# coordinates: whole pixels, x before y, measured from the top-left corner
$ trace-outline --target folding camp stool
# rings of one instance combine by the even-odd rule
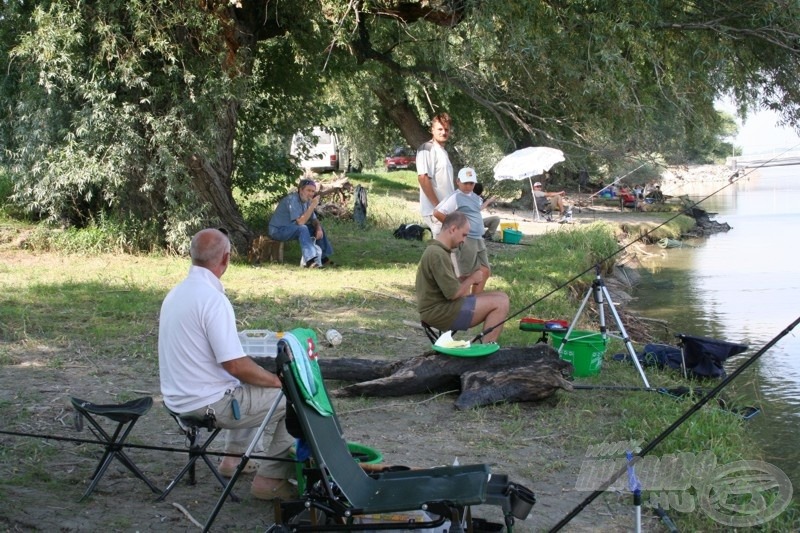
[[[421,325],[424,332],[433,345],[441,335],[441,331],[435,328],[429,324],[421,320]]]
[[[216,466],[208,456],[207,448],[214,440],[220,432],[222,428],[215,427],[213,419],[203,419],[192,416],[183,416],[171,410],[165,406],[166,410],[176,422],[181,432],[185,435],[188,445],[189,460],[180,472],[169,484],[157,499],[157,501],[162,501],[185,475],[189,474],[188,485],[196,485],[196,461],[201,458],[211,471],[214,476],[223,488],[227,486],[228,482],[219,472]],[[206,429],[210,434],[202,444],[198,443],[199,434],[201,429]],[[231,492],[229,497],[234,501],[240,501],[239,497]]]
[[[446,330],[444,332],[438,329],[423,321],[421,321],[421,325],[423,330],[428,338],[433,345],[439,338]],[[459,330],[455,330],[451,333],[455,333]]]
[[[154,493],[161,492],[133,462],[123,449],[126,440],[138,419],[150,410],[153,402],[152,397],[144,397],[120,404],[110,404],[100,405],[76,398],[71,396],[71,402],[77,413],[76,418],[76,426],[78,430],[82,429],[82,418],[86,419],[92,427],[92,431],[106,446],[105,451],[91,478],[91,483],[82,496],[81,501],[91,494],[110,465],[115,457],[128,469],[140,479],[145,482]],[[117,422],[117,426],[112,435],[103,429],[95,417],[104,417]]]

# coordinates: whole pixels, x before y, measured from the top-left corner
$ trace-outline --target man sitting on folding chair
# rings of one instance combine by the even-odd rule
[[[494,327],[482,340],[493,343],[499,337],[509,310],[509,300],[507,295],[500,291],[488,291],[472,294],[472,286],[481,283],[485,277],[480,268],[460,279],[456,274],[450,255],[451,251],[461,245],[469,233],[470,225],[466,216],[461,211],[455,211],[445,216],[440,232],[435,239],[430,240],[421,258],[416,274],[415,289],[420,317],[424,323],[444,331],[465,331],[472,327],[483,323],[487,328]]]
[[[161,389],[166,407],[182,416],[200,418],[213,417],[214,426],[229,429],[226,436],[225,453],[244,454],[272,405],[280,398],[282,384],[276,376],[261,367],[245,354],[238,336],[234,312],[220,281],[229,264],[231,244],[226,234],[216,229],[204,229],[192,238],[190,253],[192,263],[187,278],[168,293],[161,307],[158,345]],[[260,466],[251,487],[253,497],[266,500],[291,498],[297,493],[287,481],[295,466],[291,461],[264,461]],[[285,428],[285,403],[282,399],[273,419],[276,423],[267,455],[278,458],[288,458],[294,441]],[[219,467],[222,472],[233,472],[240,461],[238,457],[226,457]]]
[[[543,191],[541,182],[536,181],[533,185],[533,192],[534,200],[536,204],[536,208],[540,214],[544,215],[549,222],[552,218],[552,212],[557,209],[562,216],[566,214],[566,209],[563,198],[565,193],[563,190],[558,192],[547,192]]]

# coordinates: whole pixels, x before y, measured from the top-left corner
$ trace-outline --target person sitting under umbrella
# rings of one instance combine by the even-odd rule
[[[566,210],[563,198],[565,191],[553,192],[547,192],[543,191],[541,182],[536,181],[533,185],[533,193],[537,208],[540,213],[549,214],[554,210],[558,210],[561,215],[565,214]]]

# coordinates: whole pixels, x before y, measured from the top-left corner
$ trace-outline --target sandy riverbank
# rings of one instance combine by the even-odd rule
[[[609,201],[595,201],[589,193],[567,193],[567,204],[574,206],[572,221],[568,223],[560,223],[557,215],[552,222],[548,222],[542,217],[537,220],[532,209],[514,209],[507,207],[490,207],[487,214],[500,216],[503,222],[517,223],[520,231],[525,235],[539,235],[551,232],[562,231],[578,225],[602,221],[621,224],[646,222],[654,218],[652,213],[636,211],[629,208],[622,208]],[[736,173],[723,165],[692,165],[668,167],[661,175],[661,188],[667,195],[676,196],[695,188],[727,184]],[[754,177],[752,171],[749,177]]]

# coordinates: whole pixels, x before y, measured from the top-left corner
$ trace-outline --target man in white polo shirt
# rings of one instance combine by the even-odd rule
[[[225,453],[242,454],[252,440],[270,408],[280,393],[281,383],[278,377],[264,369],[244,354],[238,335],[234,312],[220,281],[229,264],[231,244],[226,234],[216,229],[204,229],[192,238],[190,250],[192,265],[186,278],[169,292],[161,306],[158,344],[160,380],[164,403],[169,409],[182,415],[200,418],[212,414],[218,427],[229,429],[226,433]],[[293,463],[281,461],[264,461],[260,466],[251,486],[253,497],[266,500],[291,498],[296,492],[287,480],[293,469]],[[272,423],[274,428],[271,441],[266,453],[269,457],[288,458],[294,441],[285,428],[285,401],[281,400]],[[220,473],[231,475],[241,460],[236,457],[226,457],[220,464]]]

